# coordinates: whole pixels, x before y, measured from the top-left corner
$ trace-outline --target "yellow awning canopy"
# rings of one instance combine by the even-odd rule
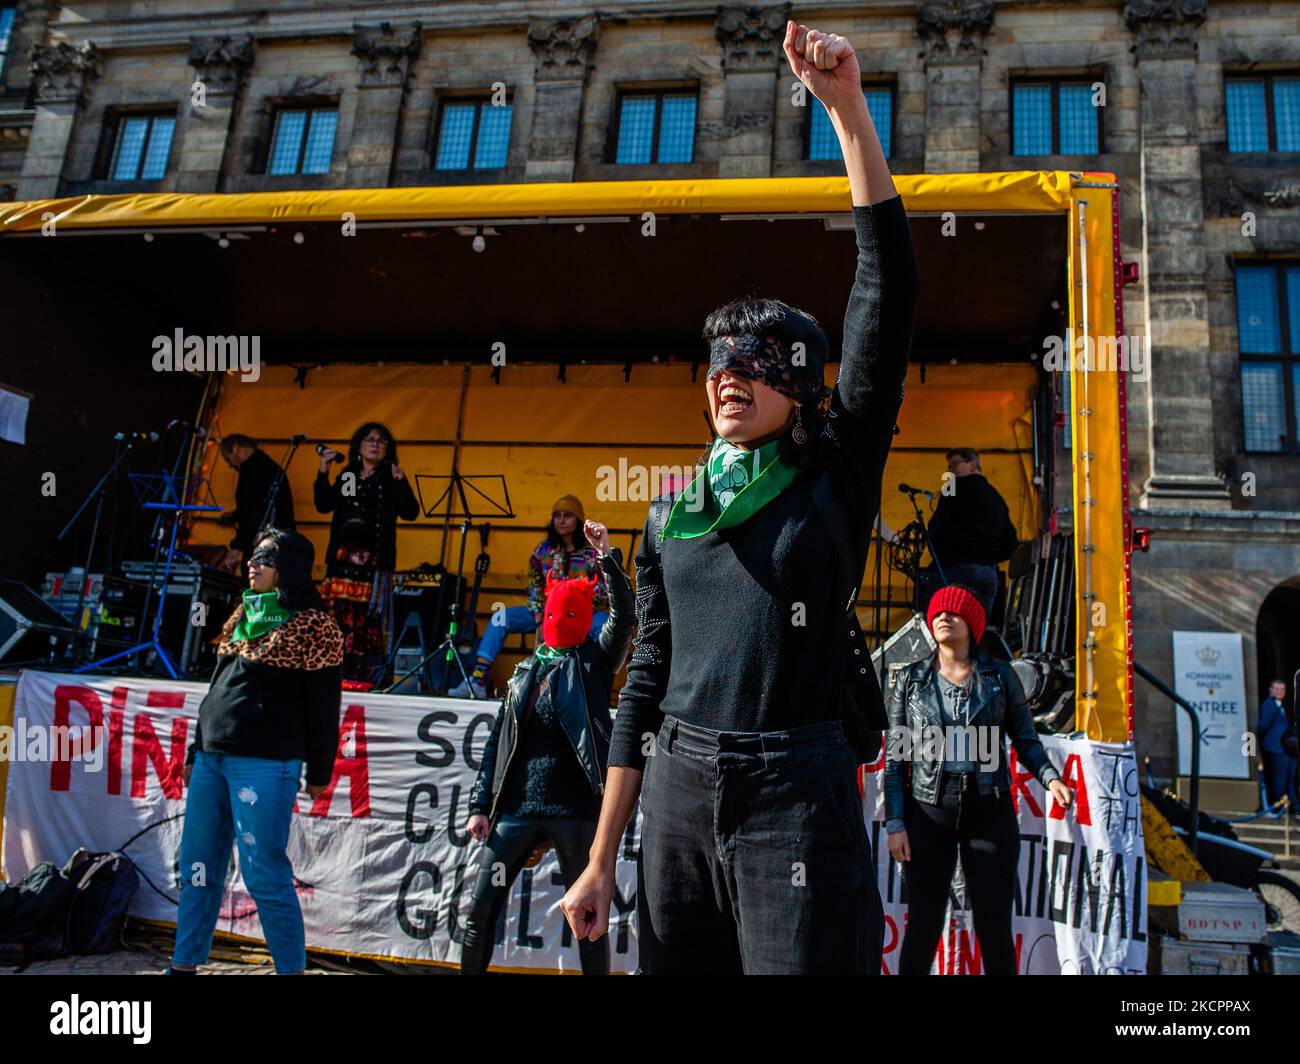
[[[161,229],[175,227],[217,228],[272,224],[338,223],[349,212],[359,222],[424,222],[444,219],[662,213],[815,213],[848,211],[850,203],[847,177],[782,178],[546,183],[328,190],[298,190],[241,194],[140,193],[84,196],[0,204],[0,233],[38,232],[52,219],[59,230]],[[1076,179],[1114,182],[1112,174],[1080,174],[1063,171],[1018,172],[896,175],[895,183],[910,212],[1060,212],[1068,209]]]

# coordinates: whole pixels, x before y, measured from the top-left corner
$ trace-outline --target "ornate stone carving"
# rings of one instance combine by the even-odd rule
[[[405,81],[411,62],[419,53],[422,39],[419,23],[414,23],[396,27],[386,21],[376,26],[354,25],[353,46],[351,53],[359,58],[363,64],[360,83],[363,87],[380,86],[401,86]]]
[[[102,75],[103,56],[93,42],[85,41],[77,48],[63,41],[55,45],[34,44],[30,53],[30,71],[37,103],[81,102],[90,82]]]
[[[229,36],[191,39],[188,55],[188,63],[195,68],[198,79],[202,81],[208,94],[226,95],[235,93],[239,88],[248,69],[253,62],[255,46],[253,38],[249,35],[239,37]]]
[[[984,39],[992,27],[995,5],[989,0],[947,0],[939,3],[919,2],[916,11],[916,32],[926,46],[926,59],[930,64],[979,62]]]
[[[1208,0],[1128,0],[1124,9],[1125,22],[1135,35],[1135,50],[1139,59],[1156,58],[1182,58],[1194,56],[1196,51],[1196,31],[1205,22]]]
[[[595,50],[599,32],[599,19],[594,15],[575,20],[551,19],[532,22],[528,30],[528,41],[537,59],[536,77],[538,81],[584,78]]]
[[[1237,217],[1250,206],[1279,210],[1300,206],[1300,179],[1285,165],[1262,155],[1246,163],[1235,158],[1213,167],[1206,166],[1203,174],[1206,215],[1212,217]]]
[[[715,21],[715,35],[724,52],[724,69],[728,71],[771,71],[784,59],[783,42],[786,24],[790,16],[791,5],[787,3],[777,7],[747,6],[719,7]]]

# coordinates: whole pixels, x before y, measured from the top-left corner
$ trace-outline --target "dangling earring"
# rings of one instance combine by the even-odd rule
[[[794,423],[791,433],[791,438],[796,445],[802,446],[806,444],[808,440],[808,435],[802,423],[802,407],[796,407],[796,415]]]

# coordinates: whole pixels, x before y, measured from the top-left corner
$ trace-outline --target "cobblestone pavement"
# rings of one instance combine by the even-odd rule
[[[0,967],[0,975],[161,975],[170,964],[172,938],[171,933],[128,923],[124,947],[110,954],[71,957],[34,963],[20,973],[9,967]],[[214,943],[210,962],[199,968],[200,975],[274,975],[274,968],[269,955],[260,944],[219,942]],[[363,961],[352,965],[344,958],[322,957],[309,952],[307,975],[357,974],[362,971],[379,970],[380,965]]]
[[[20,974],[9,968],[0,968],[0,975],[155,975],[160,974],[168,967],[168,960],[149,952],[130,950],[121,950],[110,954],[74,957],[34,963]],[[274,975],[274,968],[270,965],[229,962],[214,962],[201,967],[201,974],[220,975]],[[312,970],[307,974],[337,974],[318,970]]]
[[[168,958],[164,952],[148,949],[124,949],[108,955],[74,957],[53,961],[37,962],[21,973],[17,973],[11,968],[0,968],[0,976],[17,974],[34,975],[160,975],[168,965]],[[200,975],[274,975],[274,969],[268,959],[266,963],[215,960],[201,967]],[[312,968],[310,957],[307,975],[341,975],[358,973],[321,968]],[[440,969],[420,968],[418,974],[444,974]],[[1287,870],[1283,873],[1300,882],[1300,871]]]

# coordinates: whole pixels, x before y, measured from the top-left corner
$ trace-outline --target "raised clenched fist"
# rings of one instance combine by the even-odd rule
[[[814,30],[791,20],[787,22],[784,49],[792,70],[804,85],[830,110],[864,104],[859,63],[851,43],[841,35]]]

